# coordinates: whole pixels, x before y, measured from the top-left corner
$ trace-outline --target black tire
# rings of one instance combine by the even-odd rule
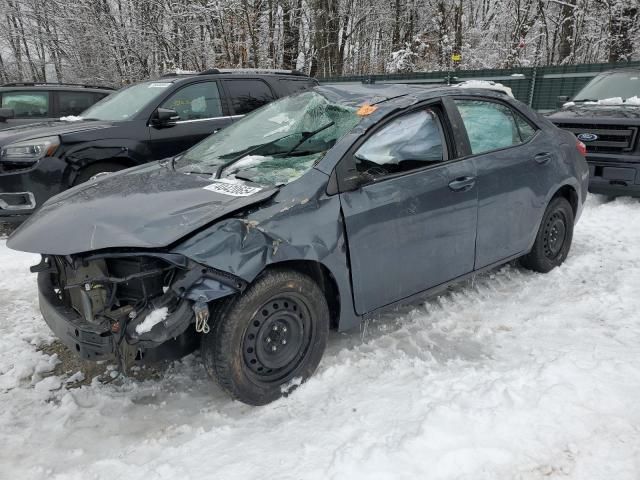
[[[330,322],[328,305],[322,291],[314,281],[306,275],[290,270],[272,270],[263,275],[242,294],[219,303],[212,311],[211,320],[213,326],[210,333],[203,335],[201,349],[204,365],[208,373],[219,385],[236,399],[251,405],[264,405],[286,395],[314,373],[325,350]]]
[[[571,246],[574,226],[574,213],[570,204],[564,197],[556,197],[549,204],[544,215],[533,247],[530,253],[521,258],[521,263],[524,267],[537,272],[546,273],[560,265],[566,260]]]
[[[85,182],[89,180],[93,177],[100,174],[105,173],[111,173],[119,171],[124,169],[128,167],[121,164],[113,162],[99,162],[87,166],[81,169],[78,174],[74,180],[73,185],[78,185]]]

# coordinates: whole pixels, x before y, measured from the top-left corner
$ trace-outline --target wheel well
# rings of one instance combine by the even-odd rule
[[[338,328],[340,309],[340,299],[338,287],[336,282],[328,268],[316,261],[304,260],[291,260],[270,265],[264,270],[267,271],[276,268],[285,268],[294,270],[307,275],[313,279],[324,293],[330,312],[330,325],[333,330]]]
[[[578,207],[578,195],[576,191],[573,187],[569,185],[565,185],[556,192],[553,198],[562,197],[568,200],[572,208],[574,216],[577,215]]]

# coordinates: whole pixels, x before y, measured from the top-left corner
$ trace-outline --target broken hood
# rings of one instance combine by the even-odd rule
[[[195,230],[231,213],[271,197],[278,189],[227,179],[213,180],[208,176],[181,173],[172,169],[167,163],[156,162],[120,172],[70,189],[50,199],[13,233],[6,245],[13,249],[28,252],[57,255],[67,255],[115,247],[152,248],[165,247],[179,240]]]

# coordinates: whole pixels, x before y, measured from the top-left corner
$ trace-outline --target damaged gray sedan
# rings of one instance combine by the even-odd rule
[[[133,363],[180,357],[199,347],[208,373],[235,398],[253,405],[269,403],[312,375],[321,359],[330,329],[346,330],[384,309],[434,293],[453,282],[517,258],[528,268],[545,273],[565,261],[587,191],[588,173],[582,146],[572,134],[560,130],[522,104],[498,92],[437,87],[343,85],[320,87],[268,104],[175,158],[130,169],[83,184],[52,198],[10,237],[8,247],[42,254],[42,262],[31,269],[38,274],[40,308],[47,324],[68,347],[89,361],[117,357],[124,367]]]

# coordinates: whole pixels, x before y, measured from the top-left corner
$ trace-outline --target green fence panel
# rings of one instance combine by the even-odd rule
[[[467,80],[485,80],[499,82],[512,89],[514,97],[538,110],[552,110],[557,108],[558,96],[574,96],[594,76],[603,71],[619,68],[630,67],[640,67],[640,61],[613,64],[607,63],[555,66],[528,68],[470,70],[424,72],[374,75],[362,75],[319,78],[320,83],[405,83],[418,84],[457,83]]]

